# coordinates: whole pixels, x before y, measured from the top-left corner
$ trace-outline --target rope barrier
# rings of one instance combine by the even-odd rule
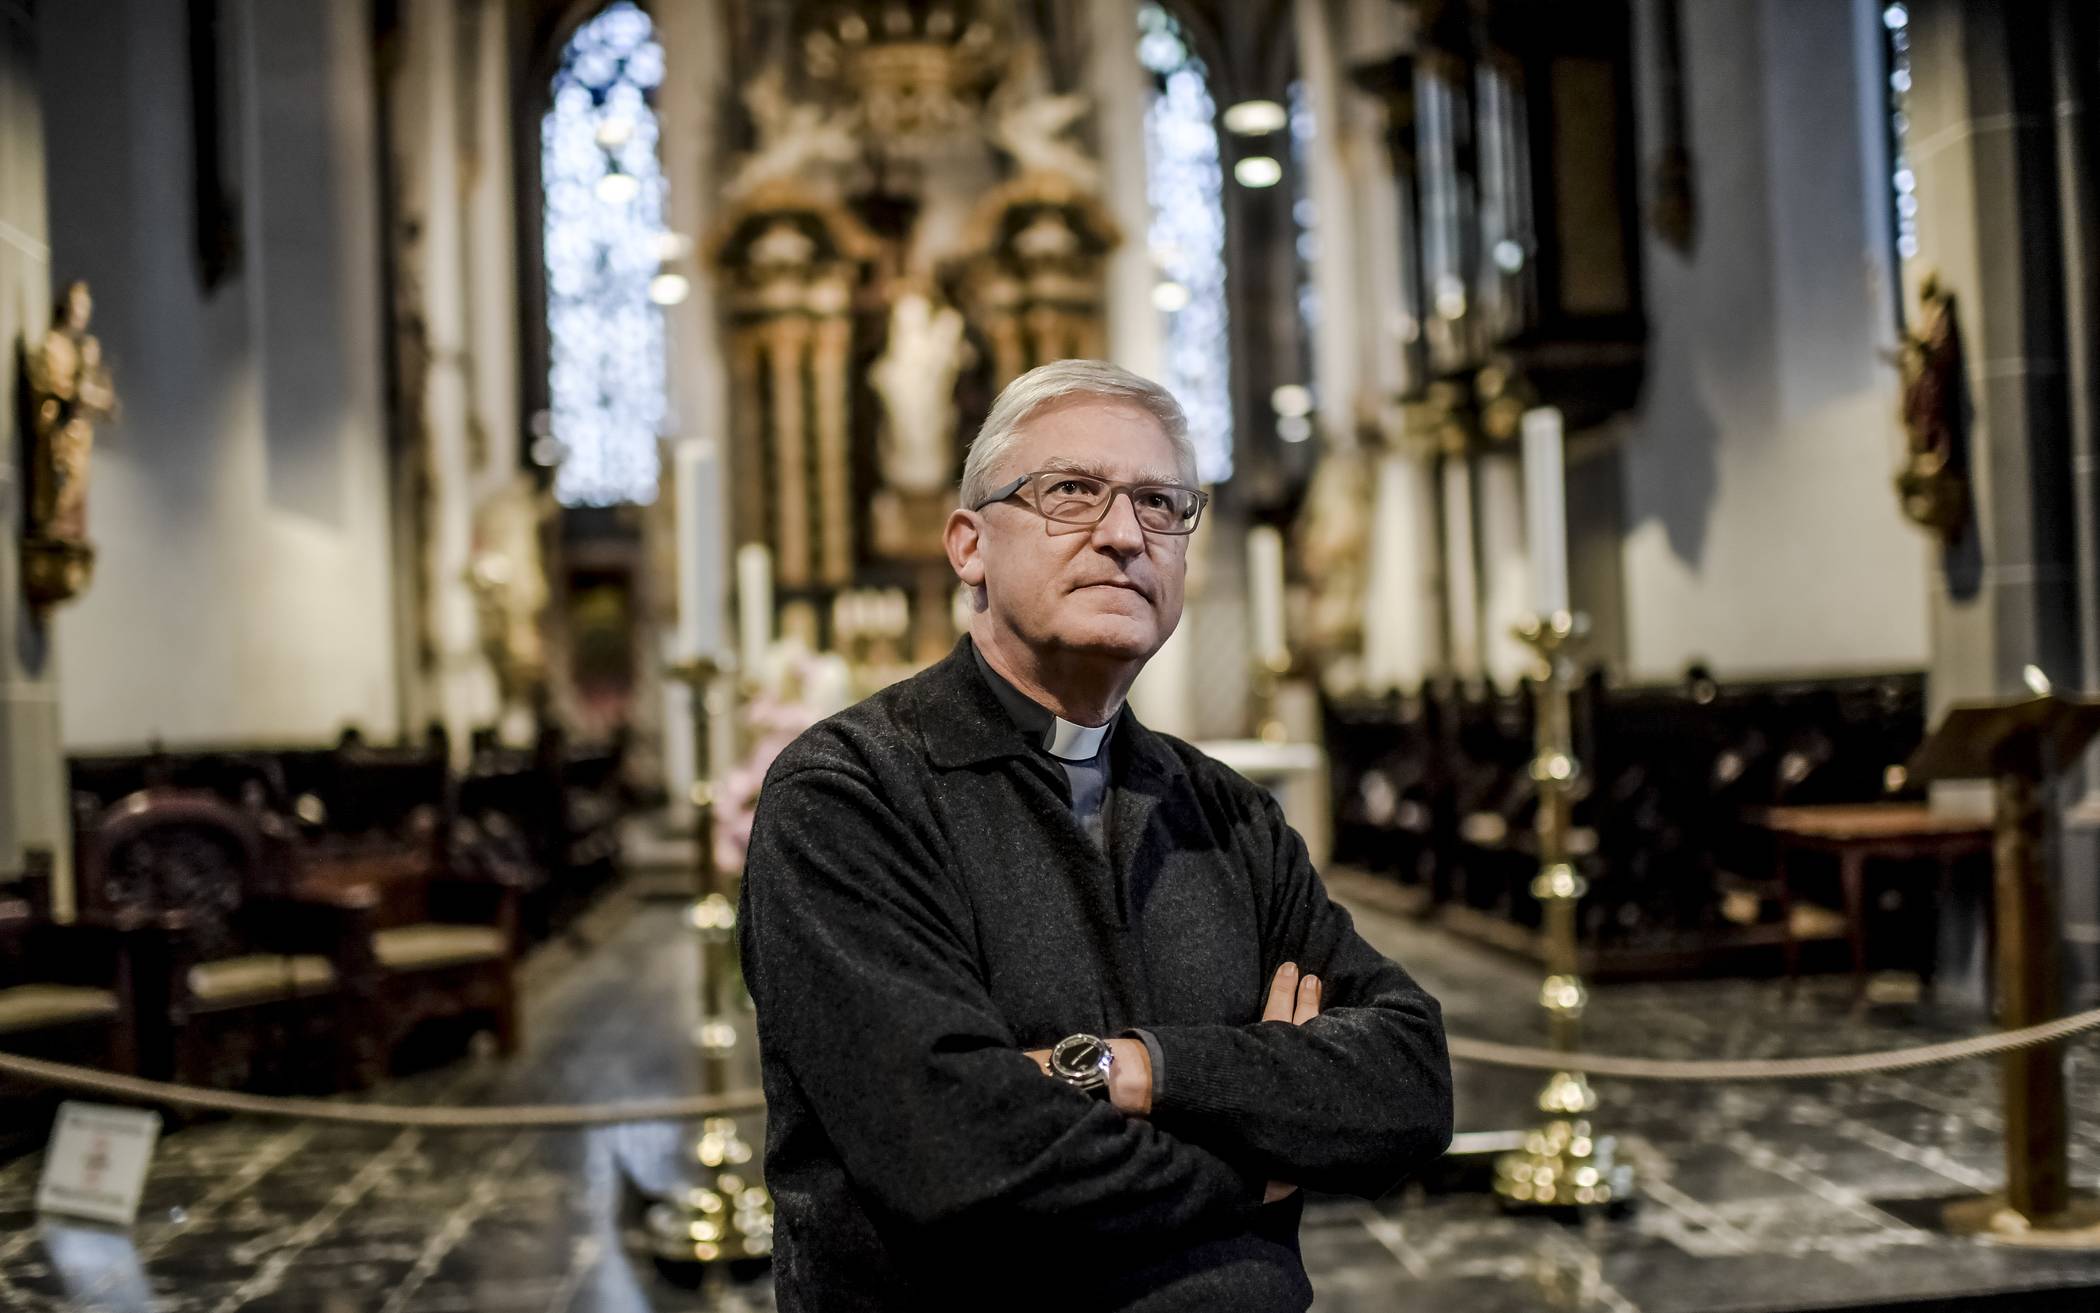
[[[39,1083],[114,1097],[122,1100],[249,1115],[400,1128],[457,1129],[569,1129],[657,1121],[686,1121],[760,1111],[764,1105],[762,1093],[752,1088],[718,1094],[590,1105],[533,1105],[440,1107],[349,1103],[317,1098],[265,1096],[207,1089],[103,1072],[95,1069],[0,1053],[0,1073]]]
[[[453,1129],[573,1129],[657,1121],[689,1121],[761,1111],[764,1105],[762,1092],[748,1088],[719,1094],[584,1105],[511,1105],[443,1107],[348,1103],[329,1099],[269,1096],[214,1090],[110,1073],[88,1068],[0,1052],[0,1075],[132,1101],[247,1115],[398,1128]],[[1944,1065],[2051,1043],[2100,1027],[2100,1007],[2025,1028],[1945,1042],[1869,1053],[1780,1059],[1692,1060],[1647,1059],[1504,1044],[1459,1036],[1448,1038],[1449,1055],[1461,1062],[1539,1071],[1579,1070],[1590,1076],[1639,1080],[1721,1082],[1842,1078]]]
[[[1959,1062],[2047,1044],[2100,1027],[2100,1007],[2029,1027],[1952,1041],[1870,1053],[1779,1059],[1703,1060],[1646,1059],[1554,1050],[1457,1037],[1448,1040],[1450,1055],[1461,1061],[1542,1071],[1578,1070],[1588,1075],[1628,1079],[1715,1082],[1837,1078],[1900,1071]]]

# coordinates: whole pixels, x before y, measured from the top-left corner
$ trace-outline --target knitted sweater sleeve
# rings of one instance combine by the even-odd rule
[[[1264,1183],[1214,1152],[1176,1138],[1043,1075],[1001,1018],[976,969],[968,912],[917,827],[886,802],[871,772],[825,766],[776,771],[760,797],[741,896],[740,940],[763,1055],[801,1090],[852,1179],[883,1211],[929,1235],[937,1231],[980,1245],[1043,1250],[1078,1240],[1147,1246],[1170,1234],[1233,1228],[1259,1207]]]
[[[1262,1175],[1329,1192],[1376,1197],[1444,1150],[1452,1132],[1451,1078],[1439,1005],[1399,965],[1382,956],[1358,935],[1348,912],[1329,899],[1302,842],[1265,791],[1250,804],[1256,864],[1268,867],[1263,957],[1268,975],[1288,961],[1322,980],[1322,1014],[1303,1025],[1263,1020],[1244,1025],[1151,1026],[1163,1058],[1152,1118],[1161,1128],[1219,1152]]]

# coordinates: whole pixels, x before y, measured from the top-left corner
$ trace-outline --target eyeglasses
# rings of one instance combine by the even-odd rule
[[[1192,534],[1210,495],[1181,485],[1117,483],[1087,474],[1053,470],[1023,474],[970,507],[974,511],[1015,496],[1025,485],[1032,493],[1027,503],[1046,518],[1056,522],[1091,526],[1103,520],[1118,493],[1128,494],[1137,522],[1146,532],[1167,535]]]

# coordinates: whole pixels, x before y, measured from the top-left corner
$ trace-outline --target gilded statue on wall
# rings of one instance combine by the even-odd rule
[[[53,312],[52,323],[26,361],[32,420],[29,512],[23,552],[23,586],[33,603],[43,607],[74,597],[87,585],[94,552],[87,538],[87,501],[95,425],[115,413],[116,397],[98,339],[88,332],[93,304],[86,282],[69,282]]]
[[[1964,406],[1962,353],[1952,294],[1943,289],[1936,275],[1928,275],[1921,288],[1921,326],[1905,335],[1898,355],[1903,380],[1901,418],[1907,437],[1906,462],[1894,479],[1904,515],[1950,542],[1959,537],[1967,522],[1970,498],[1960,439]]]

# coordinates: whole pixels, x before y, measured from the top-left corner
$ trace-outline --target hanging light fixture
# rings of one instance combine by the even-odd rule
[[[1276,101],[1267,99],[1248,99],[1236,103],[1223,110],[1222,123],[1228,132],[1243,136],[1258,136],[1275,132],[1287,126],[1289,116],[1284,106]]]
[[[1243,186],[1256,189],[1272,187],[1282,179],[1282,167],[1279,161],[1273,157],[1264,155],[1255,155],[1242,158],[1234,164],[1234,179]]]

